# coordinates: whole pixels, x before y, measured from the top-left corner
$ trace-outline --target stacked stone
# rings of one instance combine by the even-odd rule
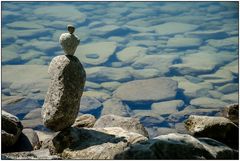
[[[63,33],[60,37],[59,41],[64,51],[65,55],[56,56],[52,60],[49,66],[48,73],[50,74],[51,80],[46,97],[44,103],[42,111],[42,116],[44,125],[48,128],[54,131],[60,131],[71,126],[74,122],[78,114],[80,105],[80,100],[82,95],[85,82],[86,78],[86,74],[84,68],[79,60],[74,54],[78,45],[80,42],[79,38],[73,34],[75,29],[73,26],[69,25],[68,28],[69,33]]]

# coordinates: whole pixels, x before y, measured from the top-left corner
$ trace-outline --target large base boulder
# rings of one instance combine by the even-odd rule
[[[207,137],[212,138],[226,144],[227,145],[233,148],[238,148],[239,136],[238,131],[239,129],[233,122],[226,118],[222,117],[199,116],[196,115],[191,115],[185,123],[185,126],[193,136],[200,137]]]
[[[42,113],[43,122],[46,127],[50,129],[55,131],[59,131],[63,129],[71,126],[74,122],[78,114],[79,110],[80,100],[82,95],[86,77],[85,71],[82,65],[77,57],[69,55],[62,55],[54,58],[51,62],[48,71],[49,75],[50,73],[51,80],[46,97],[44,103]]]
[[[6,148],[13,146],[17,141],[22,131],[23,127],[19,119],[15,116],[2,110],[2,128],[1,132],[2,148],[3,152]]]
[[[119,127],[99,128],[74,128],[73,127],[65,129],[53,137],[49,144],[48,148],[50,149],[51,154],[55,154],[59,153],[64,159],[112,159],[118,154],[122,152],[126,148],[132,144],[142,141],[146,141],[147,138],[139,134],[131,132],[126,131]]]
[[[116,155],[114,159],[170,159],[235,159],[235,151],[219,142],[212,139],[206,138],[203,142],[187,134],[172,133],[167,135],[161,135],[152,139],[135,144],[126,149],[123,153]]]

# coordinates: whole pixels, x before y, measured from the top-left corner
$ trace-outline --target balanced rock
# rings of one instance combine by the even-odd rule
[[[69,25],[68,28],[69,33],[63,33],[60,37],[59,41],[63,49],[65,54],[68,55],[74,55],[75,52],[80,42],[80,40],[77,36],[76,37],[73,33],[75,29],[73,26]]]
[[[2,110],[2,128],[1,132],[2,144],[2,149],[4,152],[4,148],[10,147],[10,146],[14,145],[17,141],[22,131],[23,127],[19,119],[15,116]]]
[[[188,129],[191,134],[197,137],[207,137],[212,138],[221,142],[222,142],[231,147],[236,148],[238,147],[238,136],[239,138],[238,131],[239,130],[238,128],[233,122],[226,118],[222,117],[199,116],[196,115],[191,115],[185,123],[185,127]]]
[[[103,115],[98,119],[94,125],[94,128],[98,128],[113,127],[120,127],[127,131],[131,132],[138,133],[146,137],[150,137],[148,135],[148,133],[144,127],[140,122],[138,118],[125,117],[114,115]]]
[[[71,126],[74,122],[77,116],[79,111],[80,101],[82,95],[86,77],[85,71],[81,63],[77,57],[69,55],[62,55],[60,56],[54,57],[49,66],[48,73],[50,74],[51,80],[46,97],[44,103],[42,113],[43,122],[46,127],[55,131],[59,131],[63,129]]]

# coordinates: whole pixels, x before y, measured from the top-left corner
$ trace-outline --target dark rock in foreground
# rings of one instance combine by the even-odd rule
[[[224,107],[222,115],[230,120],[238,126],[239,124],[239,105],[237,104],[234,104]]]
[[[2,149],[4,152],[4,148],[10,147],[10,146],[14,145],[17,141],[22,131],[23,127],[19,119],[15,116],[2,110],[2,124],[1,135],[2,145]]]
[[[122,152],[126,147],[130,145],[138,142],[147,140],[147,138],[139,134],[126,131],[119,127],[109,127],[107,128],[69,128],[62,131],[52,138],[49,144],[49,148],[52,154],[61,153],[60,155],[65,159],[113,159],[115,155]]]
[[[42,114],[43,122],[46,127],[55,131],[59,131],[63,129],[71,126],[74,122],[78,114],[80,102],[85,82],[86,76],[84,68],[80,62],[77,57],[73,56],[65,55],[55,57],[51,62],[48,71],[51,77],[51,82],[49,86],[48,90],[43,107]]]
[[[114,115],[104,115],[99,118],[94,125],[94,128],[98,128],[113,127],[120,127],[130,132],[133,132],[138,133],[146,137],[150,137],[149,136],[147,131],[137,118],[125,117]]]
[[[193,136],[198,137],[207,137],[212,138],[226,144],[227,145],[233,148],[238,148],[239,137],[238,132],[239,128],[232,122],[228,119],[223,117],[219,117],[201,116],[191,115],[185,123],[186,128],[188,129]]]
[[[14,147],[15,151],[30,151],[34,150],[39,149],[40,145],[40,142],[37,134],[34,130],[30,129],[24,129],[23,128],[22,133],[19,138],[15,146]]]
[[[135,144],[124,150],[124,152],[116,155],[114,159],[234,159],[234,151],[230,148],[212,139],[211,140],[205,139],[204,143],[197,139],[189,135],[185,134],[172,133],[167,135],[162,135],[146,141]]]

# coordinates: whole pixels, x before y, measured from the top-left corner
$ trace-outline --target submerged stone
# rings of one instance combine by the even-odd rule
[[[155,101],[164,101],[174,99],[176,95],[177,87],[177,82],[169,78],[163,77],[159,77],[159,78],[140,80],[131,81],[123,84],[115,90],[113,96],[118,98],[124,101],[134,102]]]

